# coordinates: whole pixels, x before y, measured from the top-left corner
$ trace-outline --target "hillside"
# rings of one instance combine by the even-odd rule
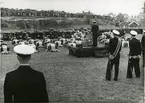
[[[92,19],[84,18],[75,18],[67,17],[69,18],[59,17],[22,17],[14,16],[10,16],[8,17],[2,17],[1,20],[1,24],[2,30],[31,30],[47,30],[49,28],[63,29],[74,28],[82,28],[82,27],[86,28],[90,27],[90,24]],[[101,27],[99,28],[105,28],[114,27],[114,25],[109,21],[104,20],[100,19],[96,19],[96,22],[97,20],[99,26]]]
[[[22,30],[27,31],[42,30],[46,30],[49,28],[63,29],[74,28],[80,28],[84,27],[86,28],[90,27],[92,20],[96,20],[101,30],[102,29],[106,29],[111,28],[112,30],[116,26],[121,27],[120,24],[124,22],[133,21],[138,19],[134,17],[133,17],[129,19],[129,16],[125,14],[119,13],[119,14],[115,16],[114,14],[102,15],[96,15],[89,11],[87,12],[83,11],[78,13],[72,13],[63,11],[47,10],[39,10],[41,11],[30,9],[20,9],[6,8],[2,7],[1,10],[1,23],[2,31],[8,31],[6,30],[13,31]],[[142,13],[139,15],[140,19],[139,18],[138,23],[143,29],[145,26],[145,21],[143,18],[143,13]]]

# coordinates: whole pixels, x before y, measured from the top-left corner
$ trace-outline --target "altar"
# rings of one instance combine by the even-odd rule
[[[79,44],[81,45],[77,45],[76,48],[72,47],[69,47],[69,55],[75,56],[78,57],[95,57],[99,58],[104,57],[108,57],[108,48],[104,46],[92,47],[93,46],[83,47],[83,45]]]
[[[97,47],[93,47],[93,41],[92,36],[93,35],[89,34],[81,41],[83,42],[78,42],[78,44],[76,39],[75,44],[76,42],[75,46],[69,46],[69,55],[70,55],[78,57],[95,57],[99,58],[104,57],[108,57],[108,45],[104,44],[106,43],[101,43],[98,37],[97,43],[98,42],[97,44],[99,45]]]

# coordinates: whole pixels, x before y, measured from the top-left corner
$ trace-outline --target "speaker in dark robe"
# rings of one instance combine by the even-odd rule
[[[91,29],[93,42],[93,47],[97,47],[98,43],[97,44],[97,39],[99,35],[99,27],[96,22],[97,21],[93,21],[93,24]]]

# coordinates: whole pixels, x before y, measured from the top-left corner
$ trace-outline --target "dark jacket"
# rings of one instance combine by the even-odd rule
[[[99,35],[99,26],[97,25],[92,25],[91,32],[92,30],[93,38],[97,38]]]
[[[4,84],[4,101],[5,103],[10,102],[28,102],[32,103],[33,102],[48,102],[48,97],[46,89],[46,84],[44,76],[42,73],[34,70],[29,66],[20,66],[18,69],[13,71],[6,74],[6,76]]]
[[[111,38],[108,45],[108,52],[112,55],[115,51],[117,47],[118,41],[119,39],[116,37],[112,38]],[[120,57],[120,53],[122,46],[120,46],[119,51],[114,59],[119,59]]]
[[[141,44],[139,40],[135,38],[132,38],[129,42],[129,46],[130,50],[129,54],[130,56],[134,56],[141,55]]]
[[[144,52],[145,50],[145,36],[144,34],[141,41],[142,49]]]

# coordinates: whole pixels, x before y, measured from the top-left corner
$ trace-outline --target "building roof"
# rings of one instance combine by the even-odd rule
[[[127,22],[122,22],[118,25],[121,27],[125,27],[124,26],[126,27],[130,27],[134,22],[137,26],[141,26],[140,25],[138,22],[134,21],[131,21]]]
[[[135,22],[137,21],[133,21],[128,24],[129,26],[134,23],[136,23],[139,27],[139,23]]]

